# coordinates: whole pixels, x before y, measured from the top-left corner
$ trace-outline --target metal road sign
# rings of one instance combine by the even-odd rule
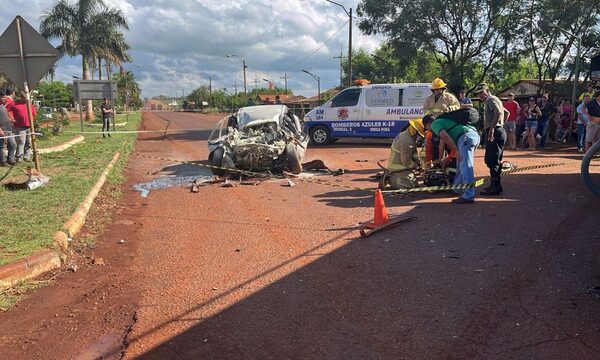
[[[0,37],[0,70],[15,84],[21,88],[26,81],[29,87],[33,87],[38,83],[41,78],[47,74],[59,57],[59,52],[52,45],[21,17],[17,16]],[[20,48],[20,40],[22,40],[23,50],[24,69],[22,68]]]
[[[115,81],[105,80],[75,80],[73,83],[74,100],[101,100],[105,98],[109,99],[113,99],[117,98],[117,85]]]

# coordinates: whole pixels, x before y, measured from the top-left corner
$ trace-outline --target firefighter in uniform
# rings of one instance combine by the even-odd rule
[[[407,189],[417,187],[418,183],[413,171],[419,167],[420,163],[417,150],[417,139],[425,137],[425,132],[430,129],[431,124],[434,119],[430,116],[426,116],[422,119],[414,120],[409,120],[409,126],[403,131],[398,134],[391,145],[391,151],[387,170],[389,174],[391,189]]]
[[[460,109],[460,104],[457,98],[451,93],[446,91],[447,85],[441,78],[437,78],[432,82],[431,89],[432,93],[427,97],[423,106],[424,114],[427,115],[431,115],[435,118],[443,113]]]

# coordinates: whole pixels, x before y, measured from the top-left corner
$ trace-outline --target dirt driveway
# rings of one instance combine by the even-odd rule
[[[586,293],[585,288],[599,284],[593,260],[600,251],[600,223],[595,212],[598,201],[580,183],[577,164],[522,173],[505,178],[503,197],[479,198],[475,205],[451,205],[449,197],[427,194],[385,198],[390,213],[417,216],[416,221],[363,240],[353,226],[372,217],[372,193],[301,181],[291,188],[282,180],[224,189],[218,185],[202,187],[197,195],[178,187],[151,191],[145,199],[130,187],[156,178],[206,175],[206,171],[198,167],[164,161],[157,157],[194,161],[207,159],[206,132],[140,135],[136,150],[146,157],[131,157],[124,199],[106,210],[116,214],[96,249],[86,252],[80,271],[59,276],[55,284],[38,291],[12,311],[0,315],[0,352],[11,358],[65,358],[240,359],[323,358],[332,359],[597,359],[600,348],[600,300]],[[329,167],[350,170],[343,176],[321,178],[332,184],[374,188],[368,177],[378,171],[376,161],[388,158],[389,141],[347,140],[322,148],[310,148],[306,160],[323,159]],[[217,119],[200,115],[158,112],[144,114],[144,129],[209,128]],[[559,162],[580,158],[572,151],[559,148],[542,152],[512,151],[505,157],[520,166]],[[480,150],[476,160],[479,175],[486,174]],[[105,266],[94,265],[91,259],[101,257]]]

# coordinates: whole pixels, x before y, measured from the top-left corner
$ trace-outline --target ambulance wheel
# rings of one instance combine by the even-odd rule
[[[313,127],[310,131],[310,137],[311,143],[318,146],[325,145],[326,145],[332,142],[332,140],[330,132],[328,128],[324,126],[320,125]]]

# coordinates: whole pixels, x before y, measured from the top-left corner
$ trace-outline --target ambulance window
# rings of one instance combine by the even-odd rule
[[[337,95],[332,101],[332,107],[343,107],[356,106],[358,103],[361,91],[361,89],[347,89]]]
[[[402,97],[403,89],[394,89],[390,87],[377,87],[375,88],[365,89],[365,103],[367,107],[396,107],[401,105],[402,101]]]
[[[401,98],[401,106],[423,106],[426,98],[430,93],[427,88],[419,87],[409,87],[405,89]]]

